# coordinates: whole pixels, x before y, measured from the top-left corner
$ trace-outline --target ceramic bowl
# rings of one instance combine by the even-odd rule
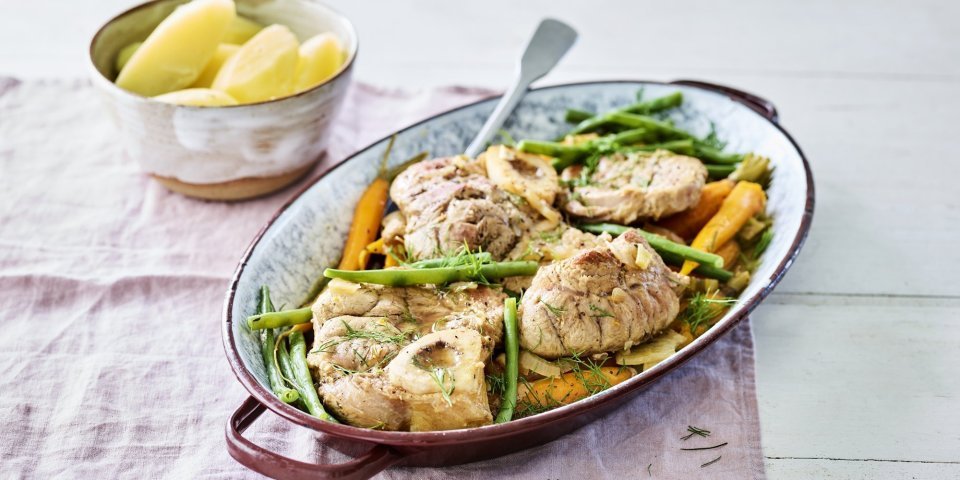
[[[228,451],[242,464],[267,475],[284,478],[312,475],[316,478],[363,478],[391,465],[447,465],[489,458],[550,441],[594,419],[642,391],[644,387],[699,353],[744,318],[772,289],[793,262],[807,234],[812,217],[814,198],[812,175],[800,148],[777,122],[776,110],[769,102],[741,91],[699,82],[684,81],[667,84],[650,82],[608,81],[553,86],[529,91],[504,127],[515,138],[552,139],[570,128],[562,119],[567,108],[601,111],[630,103],[640,87],[649,98],[681,90],[685,103],[668,115],[678,126],[704,136],[712,123],[732,151],[752,151],[769,157],[776,169],[768,193],[768,210],[774,218],[774,237],[750,283],[736,303],[715,326],[673,356],[625,382],[582,401],[520,420],[477,428],[436,432],[386,432],[323,422],[279,401],[270,391],[260,352],[259,335],[249,330],[244,319],[255,312],[259,285],[270,285],[275,304],[298,305],[324,267],[337,263],[358,197],[376,176],[387,138],[361,150],[301,192],[266,225],[243,256],[226,297],[222,327],[225,350],[236,377],[252,395],[229,420],[227,428]],[[394,164],[427,149],[436,157],[462,152],[495,106],[495,98],[448,111],[398,132],[391,157]],[[243,430],[267,408],[288,420],[323,433],[323,441],[343,451],[369,450],[354,461],[338,465],[319,465],[288,459],[258,446],[242,436]]]
[[[105,99],[106,110],[116,122],[119,139],[127,156],[139,162],[142,169],[168,187],[191,196],[227,200],[253,197],[281,188],[301,177],[316,163],[325,148],[332,121],[344,100],[358,46],[357,36],[352,25],[345,17],[317,2],[306,0],[236,0],[237,13],[266,25],[277,23],[289,27],[302,41],[318,33],[333,32],[342,40],[348,56],[339,72],[322,84],[291,96],[253,104],[223,107],[192,107],[164,103],[123,90],[113,83],[117,73],[114,64],[117,53],[128,44],[144,40],[163,19],[187,0],[156,0],[135,7],[108,21],[91,40],[90,51],[93,81]]]

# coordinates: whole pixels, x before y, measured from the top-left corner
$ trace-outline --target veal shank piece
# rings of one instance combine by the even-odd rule
[[[391,235],[402,230],[406,251],[415,260],[438,257],[455,252],[466,246],[473,251],[480,249],[490,253],[496,261],[503,259],[514,247],[528,229],[532,221],[523,201],[496,187],[487,176],[483,163],[462,156],[435,159],[415,164],[399,175],[391,185],[390,194],[403,217],[392,216],[389,231]]]
[[[333,280],[313,305],[315,341],[307,360],[320,384],[318,390],[325,404],[340,419],[352,425],[389,430],[439,430],[483,425],[492,422],[483,375],[484,363],[503,336],[503,293],[491,288],[469,284],[455,284],[444,290],[432,286],[400,288]]]
[[[522,299],[519,323],[521,347],[546,358],[553,358],[574,354],[590,354],[627,349],[665,328],[674,320],[679,310],[678,288],[682,286],[681,278],[665,266],[661,259],[635,230],[630,230],[611,242],[581,251],[565,260],[541,267]]]
[[[568,213],[585,221],[599,221],[629,224],[639,220],[652,220],[688,209],[696,205],[707,177],[707,170],[698,159],[660,150],[652,153],[613,154],[600,159],[594,172],[585,184],[574,184],[569,200],[564,207]],[[583,166],[575,165],[564,170],[563,175],[564,180],[572,180],[581,176]]]

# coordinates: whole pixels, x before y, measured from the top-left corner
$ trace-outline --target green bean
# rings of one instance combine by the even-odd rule
[[[294,403],[299,397],[298,392],[285,386],[279,371],[277,369],[277,364],[275,360],[274,351],[275,337],[272,329],[267,329],[263,334],[261,338],[261,352],[263,359],[265,369],[271,389],[278,398],[285,403]],[[274,307],[270,298],[269,289],[266,285],[261,287],[261,294],[260,301],[258,305],[258,313],[261,314],[274,311]]]
[[[641,143],[648,143],[657,141],[657,134],[646,128],[638,128],[620,132],[610,136],[602,137],[589,144],[599,146],[612,143],[614,147],[626,146]]]
[[[561,161],[568,162],[571,164],[586,156],[590,153],[589,149],[584,147],[567,145],[555,142],[532,140],[522,140],[517,144],[517,149],[524,152],[549,156]]]
[[[728,177],[736,168],[736,165],[721,165],[707,164],[703,166],[705,166],[707,170],[709,178],[714,179],[719,179]]]
[[[252,330],[256,330],[286,327],[310,322],[312,319],[312,312],[310,307],[302,307],[302,308],[277,312],[266,312],[251,316],[247,318],[248,327]]]
[[[569,123],[578,123],[592,117],[596,115],[590,112],[574,109],[567,109],[565,115],[565,121]]]
[[[303,333],[298,331],[293,331],[289,336],[290,349],[289,354],[294,384],[309,413],[315,417],[334,423],[340,423],[326,412],[320,400],[306,361],[306,345]]]
[[[642,102],[637,102],[633,104],[613,110],[604,114],[587,117],[583,117],[584,111],[574,115],[574,118],[580,118],[580,123],[572,130],[568,134],[572,135],[591,132],[601,128],[608,127],[611,123],[615,124],[615,122],[611,122],[608,115],[615,113],[647,114],[672,108],[681,105],[683,98],[681,92],[674,92],[674,93],[648,101]],[[568,109],[567,120],[571,118]]]
[[[505,354],[506,358],[505,367],[505,387],[500,408],[494,423],[503,423],[511,420],[517,403],[518,361],[519,353],[517,307],[515,298],[507,298],[504,302],[504,312]]]
[[[282,334],[277,337],[273,346],[274,352],[276,359],[276,363],[279,367],[279,371],[281,375],[281,380],[293,386],[297,392],[297,399],[294,404],[301,410],[305,409],[304,399],[296,387],[291,359],[287,344],[284,340],[285,335]]]
[[[526,140],[519,142],[518,149],[525,152],[545,155],[554,157],[552,164],[556,170],[560,171],[572,165],[581,161],[590,155],[607,148],[617,149],[621,147],[638,143],[655,141],[657,136],[646,129],[639,128],[625,131],[595,139],[575,146],[554,142],[530,140]]]
[[[716,279],[722,282],[726,282],[733,277],[733,273],[722,268],[718,268],[711,265],[699,264],[692,272],[703,277]],[[666,265],[683,266],[684,260],[682,256],[666,251],[657,251]]]
[[[741,162],[745,156],[741,154],[731,153],[726,153],[708,145],[698,144],[695,147],[694,157],[695,156],[709,163],[730,164],[735,164]]]
[[[444,284],[461,281],[486,281],[515,276],[529,276],[536,273],[538,266],[537,262],[527,261],[517,261],[515,262],[503,262],[478,265],[465,265],[449,267],[416,269],[393,269],[354,271],[331,269],[325,270],[324,275],[330,278],[338,278],[359,283],[368,283],[395,286],[406,286],[428,284]]]
[[[617,112],[603,116],[610,122],[634,129],[639,128],[643,128],[655,133],[661,138],[665,140],[672,140],[695,139],[692,135],[669,124],[647,116],[628,113]]]
[[[678,154],[687,155],[694,155],[694,142],[689,139],[658,143],[654,143],[632,147],[624,150],[627,152],[650,152],[658,150],[667,150]]]
[[[607,129],[612,126],[615,130],[617,125],[612,123],[606,115],[599,115],[583,120],[564,136],[561,136],[561,139],[566,136],[571,135],[576,135],[593,132],[602,129]]]
[[[492,255],[488,252],[475,252],[477,253],[464,254],[446,257],[431,259],[426,259],[411,263],[406,266],[418,269],[447,267],[464,265],[476,263],[483,264],[493,262]]]
[[[699,250],[697,250],[685,245],[673,242],[662,236],[647,232],[642,229],[607,223],[599,223],[597,224],[585,224],[577,225],[580,229],[597,234],[604,233],[609,233],[613,235],[619,235],[632,228],[644,237],[653,249],[659,253],[664,251],[677,255],[686,260],[691,260],[701,264],[708,265],[718,268],[723,268],[723,258],[717,255]]]
[[[620,110],[627,113],[648,114],[669,109],[680,106],[683,101],[683,94],[678,91],[673,93],[647,101],[634,103],[634,104],[621,108]]]

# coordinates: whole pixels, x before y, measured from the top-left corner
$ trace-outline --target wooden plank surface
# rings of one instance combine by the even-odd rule
[[[960,478],[960,276],[960,194],[954,185],[960,174],[954,139],[960,89],[960,3],[947,1],[879,2],[865,0],[792,2],[757,0],[721,3],[704,0],[587,2],[567,0],[460,2],[409,0],[382,2],[336,0],[331,3],[354,20],[362,38],[356,78],[369,83],[406,88],[461,84],[500,88],[508,81],[517,53],[539,18],[550,15],[573,23],[581,33],[581,41],[545,83],[612,78],[672,79],[696,78],[738,86],[769,98],[779,107],[783,122],[809,155],[817,181],[817,209],[810,239],[798,262],[774,295],[754,316],[757,347],[758,395],[769,478]],[[40,0],[6,7],[0,16],[0,44],[17,47],[0,49],[0,73],[25,78],[81,77],[86,74],[85,54],[89,37],[101,22],[133,1],[71,2]]]

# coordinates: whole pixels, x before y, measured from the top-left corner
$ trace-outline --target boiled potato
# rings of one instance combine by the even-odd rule
[[[153,96],[182,89],[194,83],[215,53],[228,27],[235,17],[235,8],[232,0],[194,0],[179,7],[162,21],[131,57],[119,74],[115,84],[129,91],[148,96]]]
[[[216,51],[213,57],[208,63],[196,81],[190,86],[194,88],[210,88],[217,74],[226,60],[240,49],[239,45],[226,43],[222,43],[217,46]]]
[[[334,75],[343,63],[343,50],[338,37],[332,33],[323,33],[309,39],[300,46],[295,86],[295,91],[303,91],[318,85]]]
[[[162,102],[180,105],[210,107],[221,106],[238,105],[237,101],[229,95],[221,91],[207,88],[191,88],[168,93],[154,97],[154,99]]]
[[[222,66],[213,83],[212,88],[226,92],[241,103],[250,103],[268,100],[288,95],[292,92],[299,54],[299,44],[296,37],[286,26],[272,25],[267,27],[247,42],[233,55]]]
[[[115,67],[117,72],[121,71],[126,64],[132,56],[142,44],[144,42],[134,42],[121,49],[116,58]]]
[[[222,40],[224,43],[228,43],[242,45],[264,28],[262,25],[247,18],[237,15],[230,24]]]

